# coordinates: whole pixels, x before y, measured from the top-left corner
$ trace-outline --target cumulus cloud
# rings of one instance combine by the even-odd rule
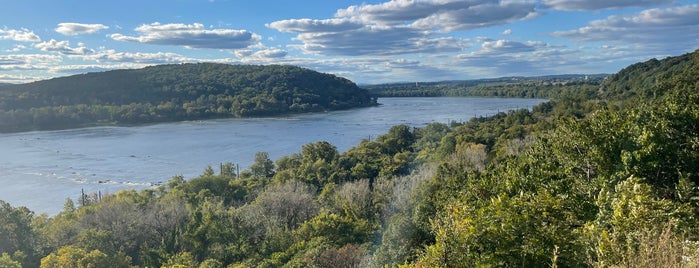
[[[454,37],[440,38],[440,34],[454,31],[480,28],[503,24],[536,16],[535,1],[479,0],[426,0],[422,1],[406,0],[393,0],[379,4],[367,4],[351,6],[337,11],[334,18],[325,20],[297,19],[277,21],[266,25],[283,32],[297,33],[296,39],[304,43],[298,47],[307,53],[315,54],[357,56],[362,55],[392,55],[414,53],[457,52],[469,47],[468,41]]]
[[[0,70],[38,70],[47,69],[49,66],[58,64],[62,62],[62,57],[58,55],[36,54],[11,54],[9,55],[0,55]]]
[[[550,8],[560,10],[589,10],[612,9],[616,8],[639,7],[658,6],[656,5],[668,4],[674,2],[671,0],[605,0],[601,1],[579,0],[543,0],[543,5]]]
[[[52,52],[57,52],[66,55],[83,55],[90,54],[94,53],[94,50],[88,48],[83,44],[79,42],[78,47],[70,47],[69,41],[57,41],[54,39],[50,39],[52,40],[36,44],[35,47],[43,51]]]
[[[39,80],[39,78],[23,75],[18,75],[0,74],[0,83],[13,83],[15,84],[26,83],[34,81]]]
[[[353,6],[337,11],[336,16],[378,25],[400,25],[409,22],[415,22],[415,27],[442,28],[448,30],[471,29],[506,23],[515,20],[523,19],[534,14],[536,1],[467,0],[428,0],[424,1],[406,0],[394,0],[380,4]]]
[[[95,61],[101,63],[115,62],[124,63],[156,64],[182,63],[194,61],[194,60],[176,53],[165,52],[147,53],[135,52],[137,53],[127,52],[118,52],[114,50],[104,50],[90,55],[83,56],[82,59]]]
[[[253,57],[266,58],[281,58],[286,56],[288,52],[278,49],[266,49],[264,50],[258,51],[252,54]]]
[[[396,59],[394,60],[388,61],[384,63],[385,66],[393,68],[412,68],[420,66],[420,61],[416,60],[400,59]]]
[[[269,49],[258,50],[260,51],[244,50],[239,50],[234,53],[240,62],[248,64],[295,64],[297,59],[287,58],[288,52],[283,50],[275,48],[267,48]]]
[[[478,53],[485,54],[503,54],[512,53],[531,52],[536,50],[547,46],[547,44],[539,41],[532,41],[520,42],[508,40],[499,40],[495,41],[484,41],[481,47],[483,49]]]
[[[335,55],[355,56],[366,55],[391,55],[415,53],[428,53],[451,52],[460,51],[468,46],[466,41],[458,38],[449,37],[445,38],[431,38],[422,32],[407,28],[365,27],[359,30],[349,31],[333,32],[303,33],[298,35],[296,38],[304,43],[300,48],[307,53],[312,54]]]
[[[581,70],[577,67],[582,63],[570,56],[578,52],[555,46],[539,41],[528,41],[522,42],[510,40],[483,40],[479,50],[469,53],[458,55],[457,59],[464,68],[470,69],[470,72],[479,74],[485,77],[523,75],[528,76],[555,73],[560,73],[563,69],[576,70]]]
[[[111,49],[107,50],[101,50],[93,54],[87,55],[80,55],[68,56],[72,58],[95,63],[79,64],[63,64],[51,66],[48,72],[72,74],[76,73],[93,72],[118,69],[133,69],[162,64],[174,64],[200,62],[232,63],[233,61],[228,58],[206,59],[200,59],[187,57],[180,54],[167,52],[142,53],[140,52],[121,52]]]
[[[347,19],[334,19],[322,20],[300,19],[290,19],[269,23],[267,26],[283,32],[290,32],[298,34],[296,39],[304,43],[300,48],[307,53],[316,54],[334,54],[345,55],[374,54],[377,45],[373,42],[384,41],[397,41],[417,37],[414,31],[403,31],[399,30],[391,32],[391,28],[385,27],[381,29],[377,27],[371,28],[359,23],[352,22]],[[386,34],[385,38],[393,40],[376,40],[376,36]],[[384,43],[384,49],[378,49],[383,51],[388,44]]]
[[[71,74],[80,73],[97,72],[113,70],[118,69],[133,69],[144,68],[153,64],[140,63],[136,63],[124,62],[125,63],[103,64],[76,64],[72,65],[68,64],[64,64],[50,67],[48,71],[52,73]]]
[[[57,28],[54,30],[57,32],[68,36],[84,34],[93,34],[98,32],[109,28],[108,26],[101,24],[93,24],[71,23],[59,23]]]
[[[273,28],[283,32],[305,33],[324,32],[333,32],[353,30],[362,28],[364,25],[359,23],[353,22],[348,19],[330,19],[324,20],[302,19],[291,19],[287,20],[277,21],[265,25],[268,27]]]
[[[142,25],[134,29],[142,35],[137,36],[129,36],[121,34],[113,34],[109,36],[116,41],[125,41],[159,45],[163,45],[184,46],[190,48],[217,49],[239,49],[248,47],[257,43],[261,38],[260,36],[251,32],[245,30],[225,29],[205,29],[204,25],[199,23],[189,24],[161,24],[156,22],[148,25]]]
[[[642,47],[671,47],[678,50],[673,52],[683,51],[694,48],[699,41],[699,5],[691,5],[660,9],[653,9],[645,10],[633,15],[618,15],[610,16],[605,19],[593,21],[586,26],[574,30],[553,32],[553,36],[568,38],[579,41],[603,41],[621,44],[637,44]]]
[[[512,34],[512,30],[511,29],[507,29],[502,32],[500,33],[503,35],[508,35]]]
[[[253,54],[253,51],[248,49],[243,49],[239,50],[235,50],[234,52],[234,55],[239,58],[242,58],[250,56]]]
[[[443,32],[448,32],[481,28],[510,23],[519,20],[535,17],[537,14],[534,10],[535,2],[491,1],[481,1],[477,4],[474,4],[475,1],[458,1],[459,5],[449,9],[439,10],[428,16],[415,21],[411,26],[423,29],[436,29]]]
[[[352,80],[361,83],[367,83],[372,84],[394,82],[396,77],[407,78],[417,81],[435,81],[452,79],[463,76],[463,70],[450,66],[440,66],[434,62],[426,63],[413,59],[405,59],[390,57],[373,56],[371,57],[360,57],[346,58],[334,57],[330,59],[308,61],[300,60],[294,63],[294,64],[325,72],[329,72]]]
[[[0,40],[9,40],[21,42],[37,42],[41,41],[40,37],[33,32],[27,29],[22,29],[18,30],[12,29],[8,29],[0,29]]]
[[[27,48],[26,46],[22,45],[14,45],[16,46],[10,49],[4,50],[7,52],[11,52],[15,53]]]

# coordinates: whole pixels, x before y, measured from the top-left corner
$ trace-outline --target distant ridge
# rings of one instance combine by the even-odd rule
[[[368,87],[386,85],[390,85],[407,84],[414,85],[415,83],[422,84],[458,83],[487,82],[500,82],[516,80],[538,80],[561,79],[582,79],[587,78],[591,79],[596,78],[604,78],[609,76],[612,74],[600,73],[598,74],[565,74],[553,75],[531,76],[509,76],[490,78],[467,79],[459,80],[452,80],[430,81],[409,81],[395,82],[372,84],[360,84],[361,87]]]
[[[379,97],[422,97],[455,96],[499,97],[554,98],[565,95],[590,94],[596,91],[601,82],[610,75],[606,74],[562,74],[560,75],[549,75],[528,77],[524,76],[513,76],[465,80],[451,80],[432,82],[408,82],[362,85],[362,87],[370,91],[372,95]]]
[[[272,65],[234,65],[210,63],[195,63],[152,66],[140,69],[117,70],[68,76],[24,84],[0,86],[0,132],[70,128],[97,125],[117,125],[233,117],[261,116],[346,109],[376,105],[376,101],[363,89],[347,79],[294,66]]]

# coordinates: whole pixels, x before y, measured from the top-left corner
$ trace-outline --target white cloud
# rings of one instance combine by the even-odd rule
[[[572,72],[582,71],[582,61],[575,58],[576,51],[555,46],[539,41],[528,41],[522,42],[510,40],[483,40],[479,50],[474,52],[458,55],[457,58],[459,65],[470,70],[471,73],[479,74],[483,77],[508,76],[515,76],[519,75],[528,76],[533,76],[565,72],[574,73]]]
[[[487,27],[525,19],[535,16],[535,1],[482,0],[426,0],[422,1],[404,0],[394,0],[379,4],[352,6],[337,11],[334,18],[324,20],[296,19],[277,21],[266,25],[283,32],[290,32],[298,34],[295,39],[303,43],[297,47],[310,54],[358,56],[365,55],[392,55],[416,53],[438,53],[459,52],[469,47],[468,40],[452,37],[440,37],[441,34],[455,31]]]
[[[686,52],[695,48],[699,41],[699,5],[691,5],[660,9],[650,9],[631,15],[618,15],[610,16],[605,19],[593,21],[586,26],[574,30],[553,32],[553,36],[569,38],[578,41],[601,41],[616,44],[636,44],[639,49],[656,49],[674,54]]]
[[[429,81],[455,79],[453,77],[461,77],[463,74],[462,70],[449,66],[438,66],[432,63],[424,63],[418,60],[410,59],[397,59],[392,57],[374,56],[369,57],[356,57],[348,58],[334,57],[331,59],[321,60],[297,59],[288,63],[320,71],[333,73],[359,83],[368,83],[372,84],[381,83],[395,82],[397,77],[403,79],[408,79],[418,81]]]
[[[150,64],[124,62],[126,63],[108,64],[80,64],[68,65],[64,64],[50,67],[48,71],[52,73],[73,74],[80,73],[97,72],[113,70],[120,69],[133,69],[142,68],[152,65]]]
[[[499,40],[495,41],[486,41],[482,43],[480,54],[495,54],[499,55],[503,54],[512,53],[531,52],[536,50],[547,46],[545,43],[537,41],[532,41],[520,42],[508,40]]]
[[[616,8],[639,7],[657,6],[658,5],[669,4],[673,2],[672,0],[596,0],[592,1],[588,0],[543,0],[543,5],[553,9],[562,10],[589,10],[612,9]]]
[[[234,55],[239,58],[242,58],[251,56],[253,53],[253,51],[248,49],[243,49],[239,50],[235,50],[234,52]]]
[[[94,50],[87,48],[84,44],[80,43],[77,48],[70,47],[69,41],[57,41],[54,39],[50,39],[52,40],[36,44],[35,47],[43,51],[52,52],[57,52],[66,55],[83,55],[90,54],[94,53]]]
[[[240,62],[250,64],[281,64],[290,62],[295,60],[293,59],[287,59],[287,52],[283,50],[274,48],[270,48],[252,52],[254,51],[236,51],[235,55],[240,59]]]
[[[37,77],[33,77],[25,75],[16,75],[4,74],[0,74],[0,83],[12,83],[17,84],[26,83],[34,81],[41,79],[42,78]]]
[[[8,29],[0,29],[0,40],[11,40],[21,42],[37,42],[41,41],[40,37],[33,32],[27,29],[22,29],[18,30],[12,29]]]
[[[4,50],[7,52],[11,52],[15,53],[20,51],[27,48],[25,47],[27,46],[21,45],[14,45],[16,46],[10,49]]]
[[[153,64],[163,64],[180,63],[196,61],[196,60],[181,55],[176,53],[163,52],[149,53],[144,53],[118,52],[114,50],[104,50],[90,55],[82,56],[81,59],[95,61],[99,63],[107,63],[111,62],[126,63]]]
[[[521,2],[503,1],[482,1],[476,5],[469,1],[457,1],[461,4],[451,9],[440,10],[428,16],[415,21],[412,26],[423,29],[436,29],[443,32],[451,32],[459,30],[465,30],[474,29],[506,24],[516,21],[531,18],[537,16],[535,9],[535,2],[531,2],[525,1]]]
[[[38,70],[47,69],[49,66],[59,64],[62,62],[63,58],[57,55],[37,54],[11,54],[9,55],[0,55],[0,70]]]
[[[299,34],[296,38],[304,43],[300,48],[305,52],[311,54],[356,56],[365,55],[391,55],[415,53],[430,53],[453,52],[460,51],[469,46],[465,40],[451,37],[439,38],[432,38],[420,31],[404,27],[400,28],[372,27],[365,27],[358,30],[351,31],[308,33]]]
[[[184,46],[190,48],[219,49],[239,49],[248,47],[257,43],[262,37],[246,30],[222,29],[205,29],[204,25],[199,23],[189,24],[161,24],[156,22],[148,25],[142,25],[134,29],[142,35],[138,36],[129,36],[121,34],[113,34],[109,36],[116,41],[128,41],[148,44],[163,45]]]
[[[254,57],[267,58],[281,58],[286,56],[287,52],[283,50],[277,49],[267,49],[255,52],[252,56]]]
[[[510,22],[527,18],[535,15],[535,1],[467,0],[428,0],[424,1],[402,0],[393,0],[382,4],[354,6],[336,11],[336,17],[343,18],[349,18],[354,21],[359,21],[365,24],[386,25],[392,26],[409,24],[413,27],[421,29],[436,29],[446,32],[458,30],[481,28]]]
[[[500,33],[503,35],[508,35],[512,34],[512,30],[511,29],[507,29],[502,32]]]
[[[283,32],[307,33],[324,32],[335,32],[353,30],[363,28],[363,24],[353,22],[348,19],[331,19],[323,20],[301,19],[290,19],[288,20],[276,21],[265,25],[268,27],[273,28]]]
[[[108,26],[101,24],[93,24],[71,23],[59,23],[55,31],[64,35],[73,36],[71,35],[89,34],[93,34],[105,29],[109,28]]]

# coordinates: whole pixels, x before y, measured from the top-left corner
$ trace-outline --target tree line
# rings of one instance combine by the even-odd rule
[[[607,75],[601,74],[597,75],[575,75],[532,77],[508,77],[504,78],[437,82],[407,83],[401,83],[370,85],[362,86],[372,94],[379,97],[498,97],[527,98],[538,98],[555,99],[574,96],[590,98],[596,94]]]
[[[205,168],[200,176],[186,179],[177,175],[159,188],[136,191],[123,191],[78,205],[67,199],[63,211],[56,216],[36,215],[27,209],[0,202],[0,266],[13,267],[306,267],[467,267],[494,266],[553,267],[696,267],[699,263],[699,190],[699,53],[699,49],[682,60],[683,68],[647,86],[657,93],[654,98],[633,97],[643,94],[613,94],[601,91],[592,97],[580,96],[556,99],[534,107],[450,124],[434,123],[419,129],[399,124],[374,140],[365,140],[345,152],[339,152],[332,144],[321,141],[304,145],[298,153],[271,160],[266,152],[257,153],[250,168],[238,172],[233,162]],[[619,77],[639,75],[635,67],[618,72]]]

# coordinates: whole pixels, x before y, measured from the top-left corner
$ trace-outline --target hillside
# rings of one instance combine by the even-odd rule
[[[663,83],[668,83],[669,79],[679,74],[689,66],[692,53],[682,55],[666,58],[661,60],[653,59],[643,62],[636,63],[624,68],[617,73],[612,75],[601,84],[600,93],[603,97],[623,100],[635,97],[650,98],[656,98],[664,94],[664,87]]]
[[[259,116],[334,110],[375,105],[375,100],[370,97],[367,91],[359,88],[349,80],[332,75],[292,66],[263,66],[200,63],[196,64],[163,65],[131,70],[119,70],[70,76],[18,85],[6,85],[0,88],[0,132],[67,128],[103,124],[132,124],[217,118]]]

